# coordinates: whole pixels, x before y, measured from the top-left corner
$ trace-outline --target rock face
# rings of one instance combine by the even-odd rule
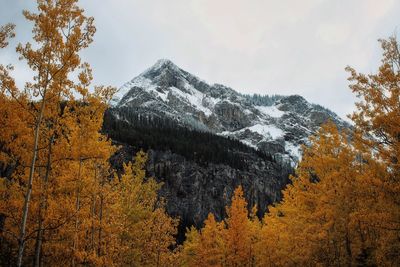
[[[226,216],[225,206],[229,205],[235,189],[241,184],[250,208],[257,204],[259,217],[265,213],[268,205],[281,200],[281,191],[288,182],[288,175],[291,169],[276,163],[264,160],[251,153],[242,155],[251,163],[247,170],[240,170],[226,165],[210,163],[206,165],[201,165],[193,161],[189,161],[182,156],[168,151],[148,150],[147,174],[163,184],[159,195],[166,199],[166,209],[169,214],[180,219],[180,239],[182,240],[186,227],[193,226],[200,227],[211,211],[219,221]],[[115,166],[121,166],[121,162],[129,160],[137,149],[130,146],[124,146],[114,158],[113,162]]]
[[[209,212],[213,212],[218,220],[225,216],[225,207],[229,202],[235,188],[239,185],[243,186],[249,206],[258,205],[260,217],[266,210],[268,205],[280,200],[282,190],[288,182],[288,176],[301,156],[300,146],[307,143],[310,135],[316,132],[322,123],[331,120],[341,128],[349,127],[349,125],[332,112],[318,105],[312,104],[299,95],[285,96],[251,96],[241,94],[228,87],[218,84],[211,85],[178,67],[169,60],[159,60],[156,64],[129,82],[122,86],[113,100],[113,107],[110,111],[111,120],[125,123],[124,127],[134,130],[135,126],[129,118],[133,115],[150,120],[157,118],[167,118],[178,126],[238,140],[252,148],[254,152],[232,151],[232,153],[240,153],[246,164],[246,169],[241,169],[231,166],[209,162],[205,166],[167,149],[163,151],[150,149],[147,169],[149,174],[164,184],[160,193],[166,199],[168,212],[181,218],[183,228],[193,224],[199,227]],[[129,160],[138,148],[136,144],[125,143],[119,153],[115,156],[114,165],[119,166],[121,161]],[[272,156],[272,160],[258,155],[257,150]]]

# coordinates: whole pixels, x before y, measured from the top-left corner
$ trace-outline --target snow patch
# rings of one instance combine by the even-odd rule
[[[160,92],[157,90],[155,91],[157,96],[160,97],[163,102],[168,102],[168,92]]]
[[[144,88],[148,91],[156,90],[155,89],[156,86],[153,85],[151,80],[146,78],[142,76],[139,76],[121,86],[114,95],[111,101],[111,105],[114,106],[118,104],[122,99],[133,87],[137,87]],[[124,102],[128,102],[133,99],[128,99],[128,100]]]
[[[196,109],[203,112],[207,117],[211,115],[212,115],[212,111],[208,108],[203,106],[202,101],[206,96],[206,95],[187,84],[185,84],[185,88],[190,92],[186,93],[182,91],[175,87],[170,87],[171,92],[182,99]]]
[[[301,149],[299,145],[294,145],[293,143],[289,142],[285,142],[285,149],[290,155],[294,160],[294,161],[298,162],[301,158],[302,154],[301,153]]]
[[[283,136],[284,134],[284,132],[280,129],[278,128],[274,125],[267,125],[257,124],[250,127],[245,128],[245,129],[249,129],[250,131],[258,133],[263,136],[267,136],[269,135],[272,139],[276,139]]]
[[[255,106],[255,108],[259,110],[262,113],[271,117],[278,118],[282,116],[286,112],[284,112],[280,110],[275,106]]]
[[[243,112],[247,115],[251,115],[254,113],[252,111],[248,109],[244,109]]]
[[[258,147],[252,143],[248,140],[242,139],[244,140],[240,140],[240,142],[244,144],[257,150],[258,150]]]

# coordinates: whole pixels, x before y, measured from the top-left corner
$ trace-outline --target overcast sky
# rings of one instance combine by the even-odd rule
[[[95,84],[112,85],[118,87],[130,80],[155,63],[159,58],[168,58],[184,69],[211,83],[221,83],[243,93],[278,94],[300,94],[310,101],[328,107],[343,117],[352,111],[355,99],[348,88],[347,73],[343,70],[348,64],[365,73],[375,72],[379,63],[381,50],[377,40],[399,32],[400,20],[400,0],[100,0],[82,0],[81,4],[89,16],[94,16],[97,29],[94,43],[83,54],[84,59],[90,63],[94,70]],[[35,9],[35,0],[0,0],[0,24],[11,22],[17,24],[17,41],[29,41],[31,25],[26,23],[21,13],[22,9]],[[0,52],[0,63],[14,63],[16,67],[15,75],[20,85],[29,77],[29,73],[18,60],[12,47]]]

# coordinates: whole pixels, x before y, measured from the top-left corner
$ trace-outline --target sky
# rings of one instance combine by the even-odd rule
[[[172,60],[176,65],[210,83],[221,83],[243,93],[274,94],[290,95],[297,94],[304,96],[308,101],[326,106],[343,117],[354,110],[355,97],[348,87],[348,75],[343,68],[349,65],[359,71],[367,74],[376,72],[380,62],[381,50],[377,40],[398,33],[400,25],[400,0],[100,0],[81,0],[80,5],[85,9],[86,15],[94,17],[97,30],[94,41],[90,47],[82,52],[82,58],[91,64],[94,71],[94,83],[119,87],[139,74],[162,58]],[[13,45],[30,40],[32,25],[26,22],[22,15],[22,9],[35,10],[35,0],[0,0],[0,25],[10,22],[17,24],[17,38],[11,42],[10,47],[0,52],[0,63],[5,64],[11,63],[15,65],[14,76],[21,87],[31,76],[23,61],[18,61]]]

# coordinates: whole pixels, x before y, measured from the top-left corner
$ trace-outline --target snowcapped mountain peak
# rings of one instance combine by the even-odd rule
[[[117,106],[121,101],[126,94],[134,87],[138,87],[146,89],[150,89],[158,86],[162,86],[162,84],[159,84],[158,80],[162,80],[164,76],[164,80],[168,80],[168,76],[171,77],[177,77],[184,76],[183,71],[170,60],[168,59],[159,59],[155,64],[131,80],[120,87],[117,92],[114,96],[111,102],[111,106]]]
[[[321,124],[330,119],[342,128],[349,126],[334,113],[320,106],[309,103],[301,95],[283,96],[277,96],[243,95],[232,89],[220,84],[211,85],[180,68],[168,59],[160,59],[153,66],[122,86],[114,99],[114,106],[118,109],[132,109],[147,116],[153,116],[173,120],[178,124],[190,128],[209,132],[237,139],[250,146],[259,149],[293,163],[297,162],[300,157],[300,145],[308,143],[308,136],[316,132]]]
[[[149,74],[153,73],[167,70],[177,72],[181,72],[181,69],[170,60],[168,59],[159,59],[154,65],[141,74],[143,76],[149,75]]]
[[[160,68],[168,66],[171,66],[175,68],[178,68],[171,60],[167,59],[159,59],[155,64],[152,68]]]

